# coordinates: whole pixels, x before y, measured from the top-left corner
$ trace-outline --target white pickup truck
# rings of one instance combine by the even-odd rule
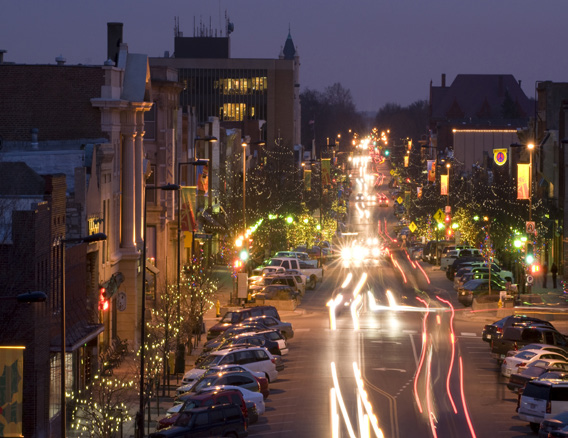
[[[444,271],[448,269],[448,266],[452,264],[456,259],[460,257],[471,256],[481,256],[481,251],[476,248],[463,248],[451,250],[441,257],[440,269]]]
[[[310,265],[308,265],[296,258],[277,257],[279,258],[273,258],[263,267],[256,268],[261,271],[265,267],[282,267],[287,270],[291,269],[300,271],[304,275],[307,277],[307,282],[306,287],[311,290],[315,289],[317,283],[323,281],[323,268],[315,268]]]

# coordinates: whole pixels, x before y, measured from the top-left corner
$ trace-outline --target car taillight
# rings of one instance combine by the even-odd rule
[[[496,331],[500,333],[502,333],[503,330],[501,329],[503,328],[497,327],[496,326]]]
[[[521,367],[527,366],[526,365],[526,363],[522,363],[518,364],[519,369]]]
[[[546,409],[546,413],[551,413],[551,403],[550,401],[551,400],[547,401]]]
[[[271,362],[275,364],[276,364],[276,360],[273,356],[273,358],[271,358]]]
[[[502,364],[504,365],[508,364],[507,363],[506,359],[505,359]]]
[[[518,347],[516,341],[514,344],[514,350],[518,350]]]

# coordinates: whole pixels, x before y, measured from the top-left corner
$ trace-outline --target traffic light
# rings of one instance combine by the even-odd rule
[[[390,152],[388,149],[385,149],[384,154],[385,157],[389,156]]]
[[[98,307],[100,311],[104,311],[108,310],[109,306],[109,301],[107,297],[106,288],[104,287],[100,287],[99,290],[99,303]]]
[[[532,265],[532,264],[534,261],[533,245],[528,243],[526,245],[526,253],[525,260],[528,265]]]
[[[531,267],[531,272],[535,275],[539,274],[540,270],[540,265],[537,263],[533,263]]]
[[[236,261],[235,259],[233,266],[235,270],[236,270],[240,269],[243,265],[243,261],[239,259],[237,259]]]
[[[247,249],[240,250],[239,257],[241,261],[246,261],[248,258],[249,254]]]
[[[450,214],[446,214],[445,217],[445,224],[448,225],[451,223],[451,218]]]

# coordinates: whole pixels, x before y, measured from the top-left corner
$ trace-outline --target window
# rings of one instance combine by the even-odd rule
[[[256,360],[254,353],[254,351],[241,351],[237,353],[237,363],[244,365],[250,363],[255,362]]]
[[[550,396],[551,400],[566,401],[568,401],[568,387],[563,386],[561,387],[552,386],[551,390],[551,394]]]
[[[231,402],[228,396],[224,395],[223,396],[219,396],[215,401],[215,404],[230,404]]]
[[[247,115],[247,105],[244,103],[224,103],[220,110],[220,119],[224,121],[243,121]]]
[[[145,131],[144,138],[148,140],[156,140],[156,122],[157,104],[155,101],[152,107],[149,111],[144,112],[144,129]]]
[[[197,426],[200,426],[207,425],[209,421],[208,414],[207,412],[203,412],[196,415],[195,423],[193,423]]]
[[[236,406],[230,406],[225,409],[225,416],[227,421],[234,421],[240,419],[242,414],[241,413],[240,409]]]
[[[242,404],[241,398],[236,394],[231,394],[231,403],[236,405],[241,406]]]
[[[229,375],[231,376],[227,376],[227,384],[230,385],[237,386],[241,386],[255,383],[253,381],[253,380],[245,376],[233,375]]]
[[[256,357],[257,361],[267,360],[269,359],[267,353],[263,350],[255,350],[254,353]]]
[[[221,365],[228,364],[232,364],[236,362],[235,358],[235,354],[228,354],[230,355],[226,355],[219,363]],[[221,357],[220,355],[219,357]]]
[[[49,417],[52,418],[59,413],[60,409],[60,404],[61,394],[60,390],[61,386],[61,362],[59,359],[59,354],[50,354],[50,385],[49,398],[50,396],[49,405]]]

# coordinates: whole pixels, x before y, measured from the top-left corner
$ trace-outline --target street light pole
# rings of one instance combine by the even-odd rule
[[[91,243],[104,240],[108,237],[103,233],[97,233],[88,236],[79,238],[59,239],[56,243],[60,250],[60,261],[61,301],[61,360],[61,379],[60,383],[61,399],[61,437],[66,438],[66,418],[67,414],[66,407],[66,363],[65,359],[66,351],[66,311],[65,262],[65,249],[66,243]]]
[[[144,430],[145,402],[144,397],[145,363],[144,359],[145,353],[145,313],[146,309],[145,304],[146,296],[146,255],[147,243],[146,239],[147,219],[147,198],[146,194],[148,190],[156,189],[165,191],[178,190],[179,186],[175,184],[169,184],[159,187],[145,187],[143,204],[144,202],[143,217],[143,259],[141,264],[142,266],[142,301],[141,305],[140,330],[140,380],[139,399],[138,426],[138,438],[144,438]]]
[[[246,183],[246,150],[247,144],[248,143],[244,142],[242,143],[243,151],[242,153],[243,157],[243,208],[242,206],[243,212],[243,239],[246,239]]]
[[[527,145],[527,146],[529,150],[530,159],[529,160],[529,217],[529,221],[533,220],[532,219],[532,187],[533,173],[532,166],[533,156],[534,144],[531,143]]]
[[[447,170],[447,206],[450,206],[450,170],[451,164],[449,163],[446,164]]]

